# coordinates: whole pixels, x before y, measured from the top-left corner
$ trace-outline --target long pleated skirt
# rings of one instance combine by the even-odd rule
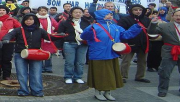
[[[104,60],[89,60],[89,64],[87,84],[89,87],[94,88],[98,90],[104,91],[109,90],[116,90],[114,89],[123,87],[123,83],[122,78],[119,67],[119,63],[118,58],[114,58],[116,59]]]

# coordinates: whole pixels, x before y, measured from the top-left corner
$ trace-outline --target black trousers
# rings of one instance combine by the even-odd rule
[[[11,73],[12,65],[11,61],[13,56],[14,48],[14,44],[12,43],[8,44],[4,44],[2,48],[0,50],[0,63],[1,67],[0,70],[0,74],[2,71],[3,75],[3,78],[10,77]]]
[[[162,61],[161,54],[161,50],[163,43],[162,41],[150,41],[150,49],[148,53],[147,62],[147,67],[149,68],[153,68],[158,69],[158,68],[160,65],[161,59]]]

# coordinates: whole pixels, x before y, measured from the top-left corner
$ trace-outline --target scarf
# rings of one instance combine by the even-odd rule
[[[51,30],[51,25],[52,27],[51,21],[49,15],[50,14],[47,14],[43,16],[42,16],[37,13],[36,16],[39,18],[44,18],[45,19],[46,17],[47,21],[47,25],[48,23],[47,27],[47,31],[50,35],[52,31]],[[43,28],[42,24],[40,22],[40,28]],[[44,42],[50,43],[50,41],[44,40]]]
[[[77,19],[73,18],[72,20],[74,23],[73,28],[74,26],[76,37],[75,35],[76,43],[77,41],[78,45],[81,45],[80,41],[82,41],[82,38],[81,40],[80,35],[83,31],[80,27],[80,25],[81,19]]]
[[[6,15],[0,16],[0,21],[4,22],[4,21],[10,17],[8,14],[4,14]]]
[[[31,32],[35,30],[36,29],[36,25],[34,24],[33,24],[29,26],[25,25],[23,28],[28,31]]]
[[[3,22],[7,20],[9,17],[9,16],[10,15],[6,14],[2,16],[0,16],[0,32],[2,27],[3,26]]]
[[[10,10],[11,11],[15,9],[16,9],[15,3],[14,5],[13,3],[11,4],[6,3],[6,8],[7,6]]]

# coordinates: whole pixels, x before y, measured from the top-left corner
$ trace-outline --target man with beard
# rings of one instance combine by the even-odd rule
[[[121,41],[130,45],[132,50],[131,53],[123,55],[122,56],[122,60],[120,68],[121,68],[121,72],[123,77],[123,82],[126,83],[126,79],[128,78],[128,72],[130,65],[132,59],[135,53],[137,53],[137,71],[135,77],[135,81],[147,83],[151,83],[150,82],[148,79],[144,79],[146,67],[146,62],[147,54],[149,50],[149,41],[148,36],[146,30],[150,23],[150,19],[145,16],[146,10],[142,5],[138,4],[135,4],[131,6],[129,10],[130,15],[121,19],[118,21],[118,25],[122,26],[125,30],[129,29],[133,24],[140,24],[143,30],[141,31],[139,35],[134,38],[126,40]]]

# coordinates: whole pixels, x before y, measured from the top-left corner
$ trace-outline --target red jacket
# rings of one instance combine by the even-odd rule
[[[3,24],[1,28],[0,29],[0,39],[1,41],[3,37],[12,29],[16,28],[21,27],[21,24],[15,19],[9,16],[5,21],[2,21]],[[0,16],[0,20],[1,22],[1,18]]]
[[[43,50],[50,51],[51,53],[55,53],[55,51],[56,53],[55,48],[57,49],[54,45],[54,48],[51,43],[53,42],[49,43],[43,41],[45,40],[42,40],[41,47]],[[57,31],[58,27],[58,23],[52,18],[51,19],[51,34],[55,33],[53,32],[56,31]],[[47,25],[48,27],[47,20],[46,18],[39,18],[39,20],[43,28],[43,29],[47,31]]]

